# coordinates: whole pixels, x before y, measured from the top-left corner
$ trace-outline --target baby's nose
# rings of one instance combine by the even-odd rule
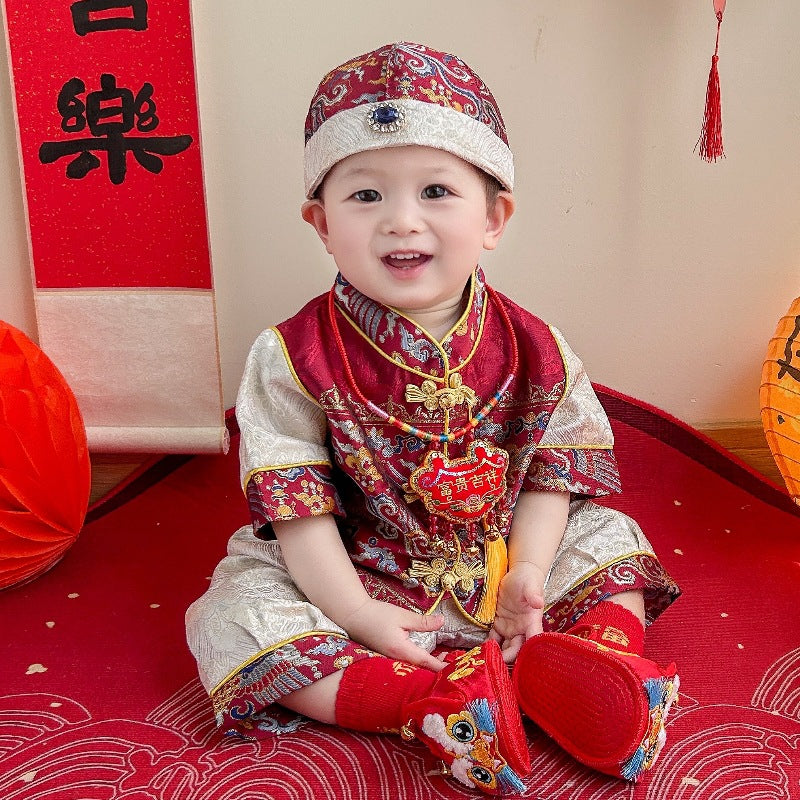
[[[424,223],[419,205],[411,200],[402,199],[387,205],[385,221],[386,233],[402,236],[422,230]]]

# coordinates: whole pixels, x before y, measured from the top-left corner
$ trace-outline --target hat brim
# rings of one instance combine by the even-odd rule
[[[447,151],[472,164],[497,179],[504,189],[512,191],[514,180],[513,156],[510,149],[486,124],[454,109],[412,99],[395,99],[388,102],[402,112],[402,123],[393,130],[376,130],[370,123],[376,106],[386,104],[371,103],[340,111],[321,125],[305,145],[304,170],[306,198],[312,198],[326,174],[336,163],[354,154],[371,150],[412,145],[425,146]]]

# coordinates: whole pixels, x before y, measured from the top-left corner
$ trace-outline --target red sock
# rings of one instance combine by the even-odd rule
[[[599,643],[609,648],[642,656],[644,651],[644,626],[635,614],[621,605],[611,601],[602,601],[581,616],[575,625],[566,631],[568,634]]]
[[[436,678],[436,672],[381,656],[359,660],[344,669],[337,695],[335,712],[337,725],[348,729],[369,732],[397,732],[406,721],[403,717],[403,709],[406,704],[423,696],[430,691]]]

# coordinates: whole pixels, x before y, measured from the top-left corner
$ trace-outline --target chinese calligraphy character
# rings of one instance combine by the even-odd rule
[[[117,0],[80,0],[71,4],[71,10],[75,32],[80,36],[84,36],[88,33],[112,30],[132,30],[141,31],[147,29],[147,0],[130,0],[130,2],[117,2]],[[107,11],[130,11],[116,16],[107,15]]]
[[[781,380],[787,373],[796,380],[800,382],[800,361],[794,361],[795,354],[800,360],[800,349],[794,352],[795,345],[800,343],[800,316],[795,317],[795,326],[791,335],[787,338],[784,351],[784,358],[777,361],[781,368],[778,373],[777,378]]]
[[[156,113],[156,105],[152,98],[154,86],[145,82],[135,96],[130,89],[117,87],[115,75],[103,74],[101,78],[101,90],[88,93],[85,102],[78,97],[86,91],[85,83],[77,77],[67,81],[59,93],[57,105],[62,118],[61,129],[69,133],[82,131],[88,126],[94,138],[83,138],[53,142],[45,142],[40,146],[39,157],[42,163],[47,164],[69,155],[77,155],[66,167],[67,177],[78,180],[102,164],[93,151],[107,151],[109,177],[114,185],[123,183],[127,170],[127,151],[132,152],[137,162],[149,172],[157,174],[163,169],[163,160],[157,156],[175,155],[188,148],[192,141],[190,134],[167,137],[147,136],[126,136],[135,127],[140,133],[149,133],[157,127],[160,121]]]

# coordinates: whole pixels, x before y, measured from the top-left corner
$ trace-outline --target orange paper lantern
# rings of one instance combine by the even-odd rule
[[[795,502],[800,505],[800,298],[796,298],[781,320],[771,341],[763,367],[760,400],[762,420],[768,444],[789,492]]]
[[[75,397],[59,371],[37,346],[22,332],[0,320],[0,589],[34,578],[55,564],[77,537],[85,519],[90,489],[90,466],[85,430]]]

